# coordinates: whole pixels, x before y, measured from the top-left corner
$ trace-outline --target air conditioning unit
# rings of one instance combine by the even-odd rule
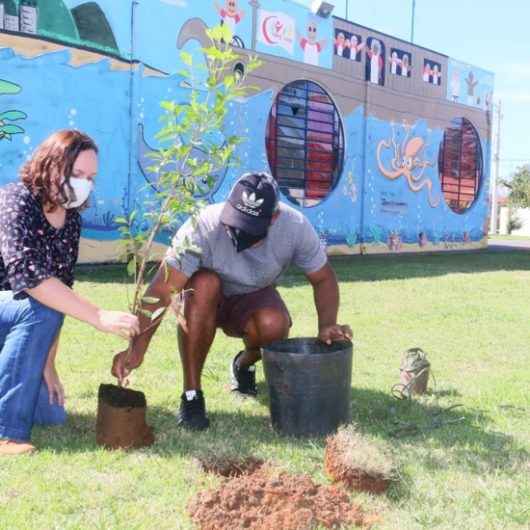
[[[320,0],[314,0],[311,5],[311,9],[314,14],[319,16],[323,18],[329,18],[333,11],[335,6],[331,3]]]

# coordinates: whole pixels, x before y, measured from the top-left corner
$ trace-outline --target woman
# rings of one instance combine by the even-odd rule
[[[89,137],[77,131],[66,130],[55,133],[40,145],[31,159],[21,169],[21,182],[9,184],[0,190],[0,454],[18,454],[32,452],[35,448],[29,442],[33,423],[50,424],[63,423],[65,419],[63,390],[55,368],[55,358],[60,330],[65,314],[84,321],[101,331],[118,335],[127,339],[139,332],[137,317],[126,313],[102,310],[72,291],[74,268],[78,254],[81,222],[80,211],[87,205],[97,171],[97,147]]]

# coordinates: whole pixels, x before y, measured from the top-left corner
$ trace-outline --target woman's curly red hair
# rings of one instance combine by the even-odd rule
[[[20,171],[20,177],[24,185],[40,200],[42,205],[49,211],[53,211],[68,200],[66,191],[75,161],[82,151],[92,150],[98,153],[98,149],[95,143],[88,135],[76,130],[61,130],[53,134],[38,146],[31,159],[24,164]]]

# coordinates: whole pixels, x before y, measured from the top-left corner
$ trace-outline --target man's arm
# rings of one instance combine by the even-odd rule
[[[316,272],[305,274],[313,288],[314,299],[318,317],[318,338],[323,342],[330,345],[333,341],[340,340],[351,340],[352,336],[352,331],[349,326],[337,324],[337,320],[339,304],[339,289],[335,273],[329,263]]]
[[[152,338],[156,332],[162,320],[162,314],[153,321],[149,316],[140,312],[138,315],[140,324],[140,332],[133,341],[129,349],[119,353],[114,358],[111,373],[118,379],[120,384],[124,382],[131,371],[141,365]],[[158,300],[153,303],[142,302],[141,309],[154,315],[159,308],[167,308],[170,304],[172,295],[181,292],[189,278],[180,271],[168,265],[163,261],[141,300],[152,298]]]

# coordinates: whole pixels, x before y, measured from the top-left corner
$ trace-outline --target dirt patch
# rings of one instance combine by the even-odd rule
[[[212,473],[224,477],[237,477],[254,473],[264,465],[263,460],[250,457],[245,459],[198,458],[202,470],[208,473]]]
[[[348,495],[344,490],[335,486],[324,486],[315,484],[310,477],[303,475],[298,476],[272,470],[268,466],[264,466],[253,473],[235,478],[224,479],[219,488],[199,493],[188,505],[190,516],[200,530],[233,530],[238,529],[261,530],[311,530],[321,526],[336,529],[353,525],[369,528],[377,519],[373,516],[366,516],[359,506],[352,504]]]
[[[342,483],[346,488],[373,493],[384,493],[388,488],[393,478],[393,465],[388,456],[383,453],[378,447],[373,446],[352,428],[340,429],[336,435],[328,437],[325,451],[324,464],[326,473],[333,482]]]

